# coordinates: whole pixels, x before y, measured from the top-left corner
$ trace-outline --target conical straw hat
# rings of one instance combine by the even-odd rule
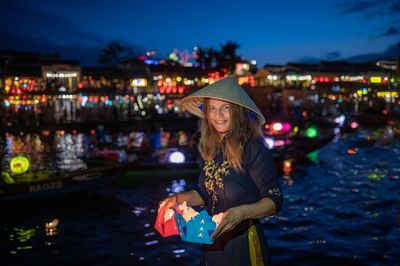
[[[181,104],[183,109],[201,118],[204,118],[203,112],[200,108],[200,104],[204,104],[204,98],[211,98],[225,101],[242,106],[252,111],[257,114],[258,121],[260,125],[265,124],[266,120],[254,102],[245,91],[241,86],[240,87],[234,77],[227,77],[229,78],[222,79],[199,90],[186,97],[181,100]]]

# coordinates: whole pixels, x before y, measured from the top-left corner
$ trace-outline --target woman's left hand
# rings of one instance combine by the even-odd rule
[[[235,228],[237,225],[245,219],[245,210],[244,206],[238,206],[229,209],[225,211],[223,215],[220,223],[216,229],[212,234],[210,237],[213,240],[217,239],[220,235]]]

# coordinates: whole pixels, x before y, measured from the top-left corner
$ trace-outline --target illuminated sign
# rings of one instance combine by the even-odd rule
[[[286,78],[288,81],[310,81],[312,80],[312,76],[310,75],[287,75]]]
[[[51,73],[46,73],[46,77],[49,78],[76,78],[78,75],[78,73],[74,72],[68,72],[62,73],[64,72],[59,72],[57,73],[53,72]]]

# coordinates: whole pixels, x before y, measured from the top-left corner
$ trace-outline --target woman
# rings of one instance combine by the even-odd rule
[[[203,245],[204,256],[203,265],[270,265],[269,251],[263,233],[262,227],[258,219],[262,217],[273,216],[282,206],[283,198],[279,185],[274,163],[270,152],[264,143],[260,125],[265,124],[265,119],[255,104],[232,76],[218,81],[196,92],[182,100],[182,105],[184,109],[202,118],[201,138],[199,145],[200,154],[204,162],[200,176],[198,186],[195,190],[176,194],[164,200],[168,208],[172,208],[186,201],[187,205],[194,206],[206,206],[211,216],[223,212],[223,217],[220,224],[211,236],[214,241],[213,245]]]

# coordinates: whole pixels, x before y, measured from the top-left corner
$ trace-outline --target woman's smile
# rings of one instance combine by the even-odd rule
[[[229,106],[230,104],[228,102],[214,99],[210,99],[209,101],[208,112],[208,118],[211,123],[215,129],[221,136],[225,136],[228,133],[230,125],[230,113]]]

